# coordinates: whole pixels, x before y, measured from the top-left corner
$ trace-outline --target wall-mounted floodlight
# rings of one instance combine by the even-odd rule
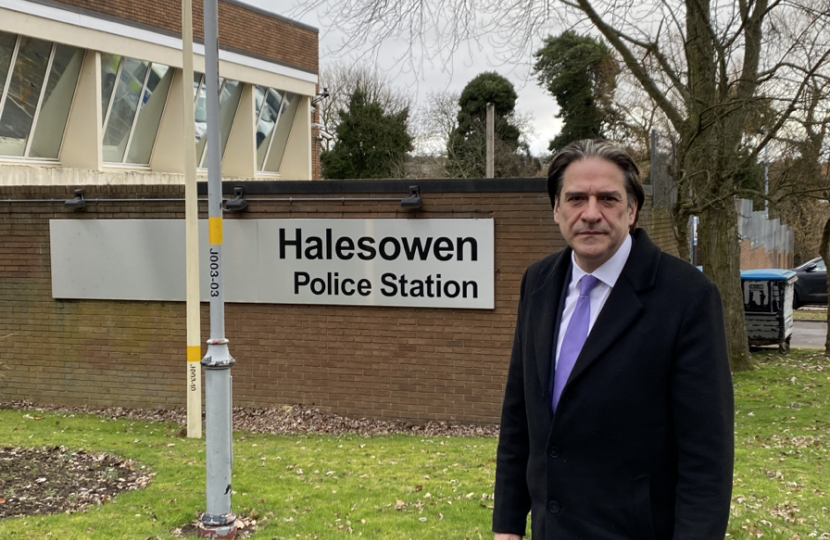
[[[311,106],[315,106],[321,101],[326,98],[328,98],[330,94],[325,86],[311,101]]]
[[[243,198],[244,189],[241,185],[234,188],[234,197],[230,199],[225,202],[225,210],[229,212],[235,212],[244,210],[248,205],[248,201]]]
[[[422,208],[423,202],[420,196],[419,186],[409,186],[410,194],[401,200],[401,207],[407,209],[417,209]]]
[[[84,189],[78,189],[74,190],[75,197],[72,199],[68,199],[64,201],[65,207],[70,208],[74,210],[80,210],[86,207],[86,202],[83,196],[84,194]]]

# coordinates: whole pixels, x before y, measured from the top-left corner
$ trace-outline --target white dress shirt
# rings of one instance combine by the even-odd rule
[[[623,243],[612,257],[590,274],[598,279],[598,283],[594,287],[590,293],[590,307],[589,336],[592,328],[612,289],[622,272],[631,250],[632,240],[630,235],[626,235]],[[556,351],[556,364],[558,364],[562,343],[569,323],[575,310],[580,288],[578,283],[587,273],[579,267],[572,251],[572,277],[567,289],[567,294],[560,323]]]

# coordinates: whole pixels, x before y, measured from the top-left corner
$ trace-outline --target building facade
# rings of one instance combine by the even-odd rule
[[[7,185],[86,185],[120,183],[155,184],[183,183],[183,106],[194,106],[197,165],[205,175],[206,127],[202,3],[194,0],[194,80],[183,81],[180,0],[157,0],[139,4],[115,0],[0,0],[0,183]],[[267,180],[311,180],[319,177],[312,127],[312,100],[316,93],[318,62],[318,30],[232,0],[219,1],[220,119],[223,176]],[[192,87],[192,100],[184,98],[184,87]]]

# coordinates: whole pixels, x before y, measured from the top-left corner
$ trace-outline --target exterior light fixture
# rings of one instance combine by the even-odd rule
[[[401,207],[405,209],[411,209],[413,210],[421,208],[423,204],[423,202],[420,196],[419,186],[415,185],[409,187],[410,194],[401,200]]]
[[[243,198],[244,187],[240,186],[234,187],[234,197],[230,199],[225,202],[225,210],[229,212],[234,212],[241,211],[247,208],[249,202]]]
[[[65,207],[70,208],[77,211],[83,209],[86,205],[86,201],[83,196],[84,194],[84,189],[78,189],[74,190],[75,197],[72,199],[68,199],[64,201]]]

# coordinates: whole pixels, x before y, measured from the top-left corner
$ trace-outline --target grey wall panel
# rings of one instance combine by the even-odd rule
[[[185,301],[185,229],[183,220],[67,220],[50,220],[50,233],[53,297],[72,299],[107,299],[173,301]],[[224,279],[226,300],[236,302],[257,302],[257,273],[258,249],[256,221],[224,220],[226,242],[224,246]],[[209,302],[209,270],[207,221],[199,220],[200,278],[200,300]]]
[[[54,298],[150,300],[185,300],[185,255],[183,250],[185,231],[183,220],[68,220],[50,220],[50,237],[52,272],[52,290]]]
[[[225,297],[226,301],[247,303],[260,302],[259,290],[263,284],[259,282],[257,269],[259,265],[260,256],[259,249],[259,220],[223,220],[225,241],[223,245],[224,261],[223,259]],[[200,231],[200,285],[209,283],[208,268],[209,260],[201,254],[206,253],[209,248],[207,241],[207,226],[204,222]],[[208,293],[209,289],[205,286],[201,286],[201,297],[203,301],[209,301]]]

